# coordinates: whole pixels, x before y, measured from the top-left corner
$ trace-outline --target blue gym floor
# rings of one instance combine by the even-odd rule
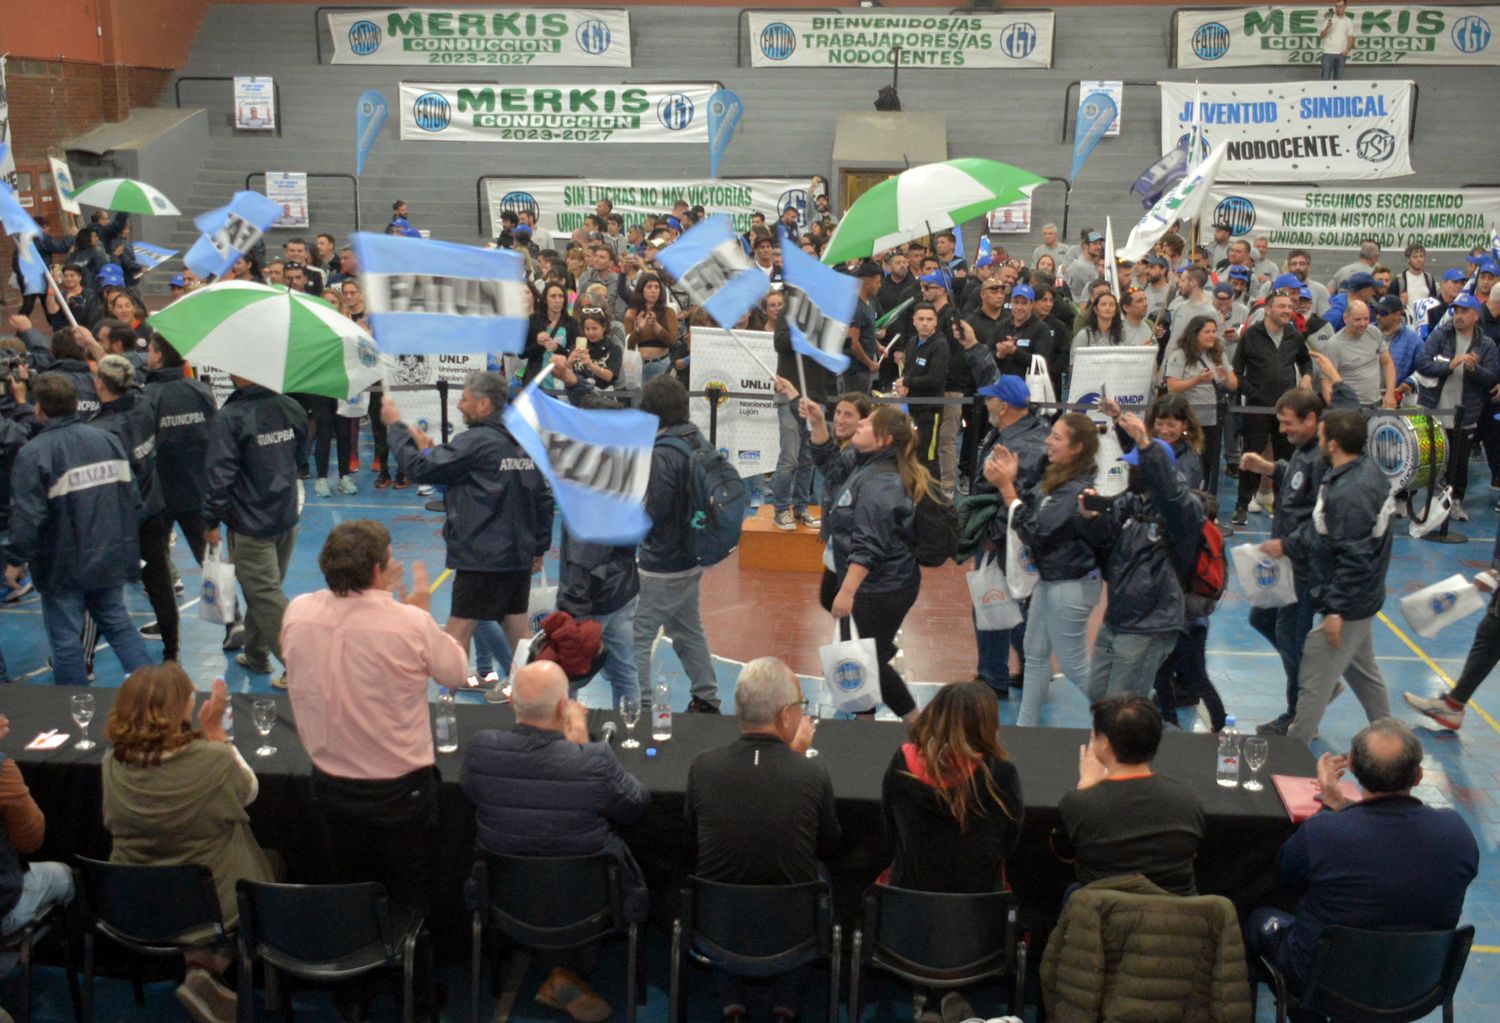
[[[1376,649],[1391,695],[1392,713],[1418,727],[1427,752],[1425,781],[1418,793],[1428,804],[1455,807],[1474,829],[1482,852],[1481,874],[1469,890],[1464,919],[1477,927],[1476,944],[1456,1000],[1460,1020],[1500,1019],[1500,857],[1495,850],[1500,821],[1500,689],[1481,688],[1460,734],[1428,730],[1400,698],[1401,691],[1435,694],[1458,676],[1478,618],[1471,617],[1430,640],[1420,640],[1407,629],[1397,606],[1401,596],[1458,571],[1470,574],[1487,565],[1498,520],[1492,506],[1500,492],[1490,490],[1477,463],[1467,508],[1473,519],[1455,526],[1471,538],[1468,544],[1449,546],[1411,540],[1401,519],[1388,581],[1389,596],[1376,633]],[[390,528],[397,556],[407,563],[424,560],[434,578],[434,611],[446,618],[448,578],[443,573],[442,515],[425,510],[415,489],[375,491],[370,449],[365,445],[357,495],[318,499],[306,481],[308,497],[287,590],[291,596],[323,586],[315,557],[329,528],[348,518],[374,518]],[[1247,609],[1233,585],[1211,622],[1208,669],[1243,732],[1279,713],[1285,697],[1280,660],[1246,621]],[[221,673],[236,692],[269,691],[269,676],[249,675],[221,650],[222,628],[197,619],[198,569],[180,536],[172,549],[184,583],[182,664],[204,690]],[[32,595],[17,605],[0,607],[0,641],[13,679],[31,684],[51,684],[38,599]],[[136,1008],[124,981],[101,981],[96,1013],[102,1023],[185,1019],[168,983],[149,984],[147,1008]],[[1328,709],[1315,750],[1342,750],[1365,720],[1356,701],[1345,694]],[[48,1023],[72,1019],[60,970],[42,968],[37,981],[36,1019]],[[1086,726],[1086,700],[1061,678],[1053,683],[1043,721],[1049,725]],[[664,938],[647,929],[645,952],[652,965],[650,1001],[641,1020],[654,1023],[666,1019]],[[911,1020],[911,1000],[899,987],[876,984],[863,1020]],[[512,996],[507,1018],[519,1021],[566,1019],[530,1001],[541,978],[533,969]],[[595,979],[601,992],[617,1004],[622,987],[623,949],[607,946]],[[453,965],[442,972],[452,996],[446,1019],[468,1018],[466,966]],[[672,678],[680,707],[687,701],[686,682],[668,644],[662,644],[654,671]],[[96,664],[96,686],[118,686],[121,670],[111,651],[100,649]],[[317,1021],[335,1019],[325,997],[297,997],[299,1019]],[[691,1020],[717,1018],[706,996],[707,977],[695,976]],[[1232,545],[1266,538],[1269,518],[1253,514],[1247,527],[1227,542]],[[142,625],[154,617],[138,586],[127,595],[131,610]],[[608,688],[601,680],[582,692],[590,705],[608,705]],[[721,687],[728,696],[738,665],[720,662]],[[1272,1020],[1268,995],[1263,990],[1258,1020]],[[1014,722],[1018,693],[1003,708],[1004,721]],[[1205,729],[1190,711],[1182,712],[1183,727]],[[12,1006],[10,987],[0,987],[0,1005]],[[931,696],[932,685],[917,685],[919,701]],[[377,1006],[376,1018],[391,1018],[389,1003]],[[1232,507],[1231,481],[1225,481],[1225,507]],[[788,586],[807,585],[802,577],[788,575]],[[821,1019],[813,1000],[806,1016]],[[999,1001],[989,1007],[988,1015],[1001,1015]]]

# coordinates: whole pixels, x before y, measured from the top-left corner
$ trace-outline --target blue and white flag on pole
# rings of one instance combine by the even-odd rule
[[[847,371],[851,361],[843,352],[858,299],[859,283],[857,278],[833,270],[807,254],[783,230],[780,234],[786,318],[794,350],[835,373]]]
[[[350,239],[359,266],[369,325],[383,352],[400,355],[414,355],[501,352],[520,354],[525,345],[529,316],[525,303],[524,262],[518,254],[509,250],[488,250],[447,242],[357,231]]]
[[[1095,91],[1082,98],[1075,119],[1075,139],[1070,179],[1076,179],[1090,155],[1118,116],[1118,107],[1112,96],[1102,91]]]
[[[381,91],[372,89],[364,92],[358,99],[356,109],[356,176],[362,175],[363,166],[386,120],[388,113],[388,104]]]
[[[0,221],[5,233],[13,237],[18,250],[23,294],[28,295],[44,294],[47,290],[46,277],[49,270],[34,241],[42,233],[34,220],[21,204],[16,193],[9,184],[0,181]]]
[[[685,233],[675,242],[660,251],[658,261],[679,281],[694,303],[705,308],[717,323],[730,328],[769,292],[769,279],[746,255],[728,218],[718,214],[708,218]]]
[[[635,545],[651,530],[652,522],[644,507],[658,417],[636,410],[581,410],[545,395],[534,381],[510,403],[503,415],[505,425],[550,484],[569,533],[586,542],[616,545]]]
[[[131,246],[137,261],[144,271],[150,271],[178,254],[178,250],[174,250],[148,243],[137,241],[133,241]]]
[[[734,92],[721,88],[713,93],[709,98],[707,127],[709,139],[710,177],[717,177],[722,157],[743,114],[743,103]]]
[[[974,267],[977,269],[984,266],[990,265],[994,262],[992,252],[992,245],[988,233],[981,236],[977,249],[977,251]]]
[[[203,235],[194,244],[184,259],[185,266],[201,277],[219,277],[228,272],[243,254],[253,247],[282,212],[281,206],[260,193],[249,191],[236,192],[229,204],[201,215],[193,221]]]

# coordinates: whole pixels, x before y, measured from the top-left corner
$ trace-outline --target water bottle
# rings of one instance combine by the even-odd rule
[[[1220,734],[1217,762],[1217,784],[1226,787],[1238,787],[1240,770],[1240,737],[1234,726],[1236,721],[1233,715],[1226,715],[1225,725]]]
[[[234,728],[232,694],[226,700],[221,723],[227,739],[232,743],[235,737]],[[225,682],[224,676],[217,676],[214,682]]]
[[[658,675],[654,687],[654,701],[652,707],[652,739],[656,741],[665,741],[670,739],[672,735],[671,687],[664,675]]]
[[[439,689],[435,719],[436,746],[437,752],[446,754],[455,752],[458,747],[456,715],[454,705],[454,698],[450,690],[444,687]]]

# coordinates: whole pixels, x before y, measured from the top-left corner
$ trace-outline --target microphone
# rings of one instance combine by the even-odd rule
[[[605,721],[601,728],[600,738],[604,743],[612,744],[617,730],[616,722],[612,721]]]

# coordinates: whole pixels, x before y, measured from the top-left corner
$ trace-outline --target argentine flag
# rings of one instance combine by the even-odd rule
[[[443,241],[361,232],[351,235],[351,245],[357,258],[370,328],[385,354],[414,355],[501,352],[520,354],[525,345],[529,316],[525,304],[524,262],[518,254],[504,250],[487,250]]]
[[[0,181],[0,222],[6,234],[13,236],[18,250],[24,295],[44,294],[47,290],[46,277],[49,272],[47,266],[35,244],[35,240],[41,233],[40,228],[22,205],[16,193],[9,184]]]
[[[281,206],[259,193],[248,191],[236,192],[229,204],[201,215],[193,221],[203,235],[193,245],[184,259],[186,267],[203,278],[220,277],[229,272],[241,256],[253,247],[282,212]]]
[[[843,352],[858,298],[859,282],[857,278],[832,270],[804,252],[785,232],[780,231],[785,302],[785,315],[794,349],[835,373],[846,372],[851,361]]]
[[[541,392],[537,381],[526,388],[507,406],[503,422],[551,485],[566,526],[573,536],[587,542],[615,545],[635,545],[651,530],[652,522],[644,508],[658,417],[636,410],[588,410],[572,407]]]
[[[691,229],[659,253],[658,260],[687,291],[693,302],[705,308],[717,323],[730,328],[769,292],[769,279],[747,257],[727,217],[712,216]]]

